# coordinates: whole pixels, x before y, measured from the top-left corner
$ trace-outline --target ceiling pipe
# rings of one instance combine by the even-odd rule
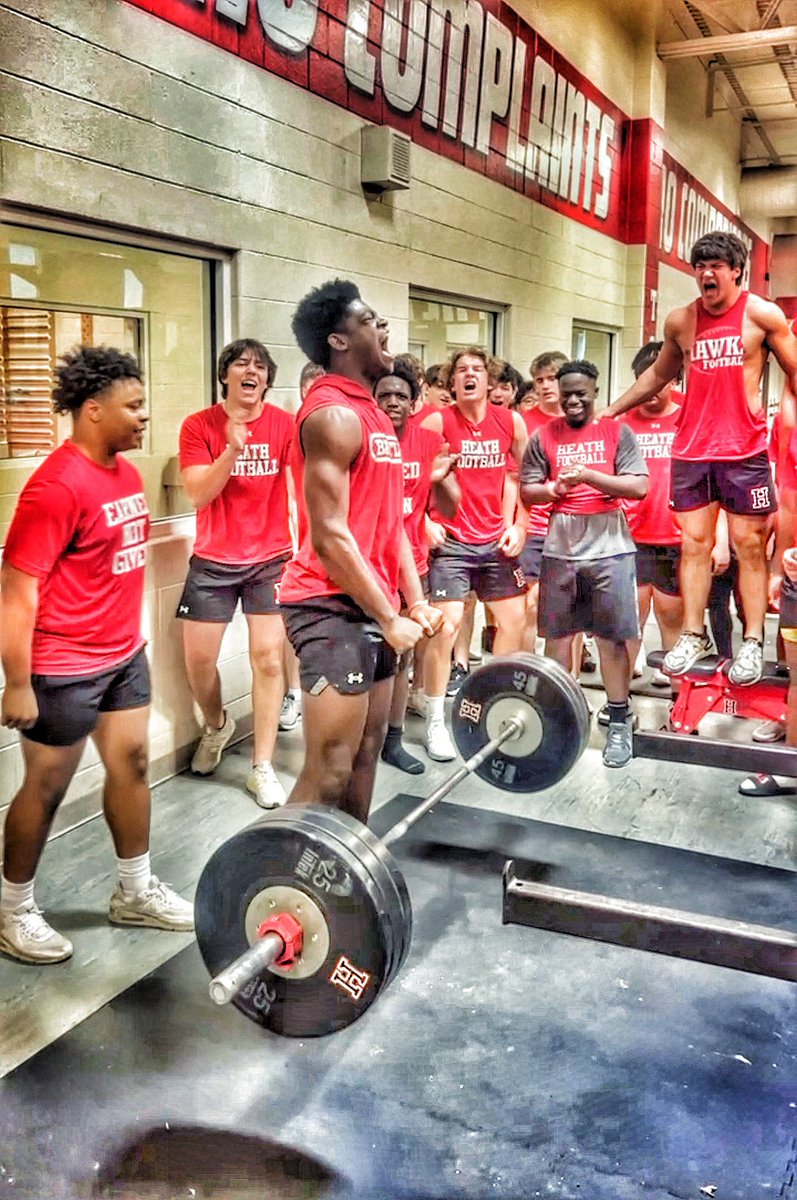
[[[797,42],[797,26],[784,26],[745,32],[738,34],[729,34],[662,43],[657,46],[657,55],[664,61],[680,58],[701,56],[711,56],[718,53],[730,53]]]

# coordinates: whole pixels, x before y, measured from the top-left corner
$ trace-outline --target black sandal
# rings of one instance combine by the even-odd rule
[[[776,776],[762,773],[751,776],[742,781],[738,788],[739,795],[748,796],[776,796],[797,794],[797,785],[793,782],[781,783]]]

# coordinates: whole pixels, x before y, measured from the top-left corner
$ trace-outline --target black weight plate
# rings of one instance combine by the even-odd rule
[[[520,757],[500,747],[474,770],[479,777],[501,789],[513,792],[534,792],[553,786],[569,772],[583,752],[589,738],[589,711],[580,688],[559,663],[528,653],[520,653],[510,656],[496,658],[467,677],[454,700],[452,710],[452,732],[459,752],[466,760],[479,751],[489,742],[488,719],[491,708],[501,700],[503,717],[515,707],[521,710],[527,705],[533,710],[541,725],[541,741],[534,750]]]
[[[358,855],[334,836],[304,818],[300,807],[277,811],[230,839],[212,855],[199,880],[195,901],[196,936],[205,965],[214,977],[249,948],[244,925],[249,904],[263,889],[281,884],[306,892],[323,913],[329,929],[330,944],[327,958],[315,974],[302,980],[264,971],[242,989],[232,1002],[245,1016],[280,1035],[294,1037],[320,1037],[347,1027],[367,1010],[387,984],[393,957],[393,931],[387,927],[384,899]]]
[[[393,936],[386,986],[395,977],[409,953],[412,930],[412,908],[404,877],[395,859],[388,849],[367,827],[350,815],[326,806],[306,806],[303,818],[324,829],[350,847],[370,873],[378,895],[382,896],[386,920]]]

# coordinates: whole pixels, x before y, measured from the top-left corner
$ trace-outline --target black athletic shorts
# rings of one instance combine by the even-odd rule
[[[30,678],[40,711],[35,726],[21,732],[25,738],[38,743],[53,746],[70,746],[87,737],[96,728],[100,713],[146,707],[151,698],[149,667],[143,646],[132,659],[95,675],[63,676],[35,674]]]
[[[680,596],[679,572],[681,549],[679,545],[670,545],[666,546],[638,543],[636,554],[636,577],[638,586],[651,585],[661,593],[671,596]]]
[[[397,655],[384,639],[378,625],[348,596],[339,594],[281,606],[289,640],[299,660],[301,688],[308,694],[317,695],[330,685],[342,694],[361,694],[370,690],[373,684],[395,675],[397,668]]]
[[[768,456],[764,452],[744,460],[699,462],[672,459],[672,508],[677,511],[694,511],[716,501],[726,511],[739,515],[764,516],[776,510],[777,506]]]
[[[212,623],[229,623],[240,598],[243,613],[251,615],[267,615],[279,613],[278,587],[284,566],[290,556],[284,555],[266,562],[239,566],[219,563],[194,556],[190,558],[188,575],[176,612],[177,618]]]
[[[631,553],[592,560],[573,561],[543,556],[539,593],[538,627],[540,635],[547,638],[562,638],[584,631],[615,643],[640,637],[636,583],[635,555]]]
[[[519,556],[518,561],[528,584],[539,579],[542,561],[542,553],[545,540],[545,535],[528,538]]]
[[[439,601],[464,601],[472,590],[481,601],[496,601],[524,594],[527,590],[527,584],[518,558],[509,558],[498,547],[497,540],[483,545],[466,545],[447,535],[445,544],[431,551],[429,576],[432,603]]]

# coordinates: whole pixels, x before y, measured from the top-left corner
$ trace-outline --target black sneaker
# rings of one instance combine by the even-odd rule
[[[470,674],[469,669],[455,662],[452,666],[446,691],[446,695],[449,697],[456,695],[465,679]]]
[[[613,722],[609,724],[607,738],[602,757],[603,764],[608,767],[619,768],[628,764],[633,756],[632,728],[630,720],[623,722]]]

